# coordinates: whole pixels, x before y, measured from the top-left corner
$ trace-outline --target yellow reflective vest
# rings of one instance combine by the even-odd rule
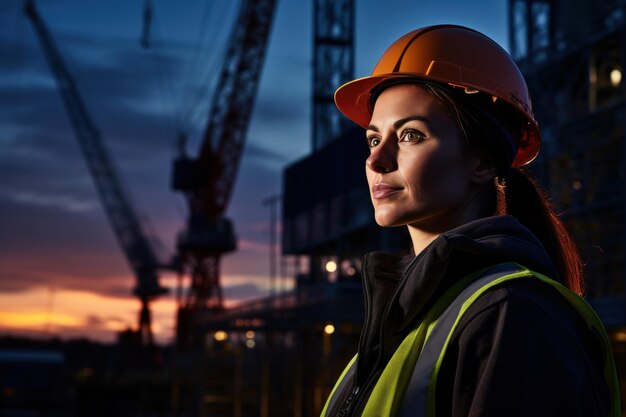
[[[596,313],[583,299],[563,285],[546,276],[530,270],[518,264],[505,263],[471,275],[460,281],[445,293],[426,315],[422,322],[405,337],[382,372],[365,405],[360,417],[433,417],[437,415],[435,407],[435,393],[438,374],[449,343],[456,328],[467,309],[483,294],[490,289],[503,283],[517,279],[537,279],[555,288],[570,304],[590,327],[594,328],[604,341],[605,352],[604,375],[611,397],[612,406],[609,417],[619,417],[621,412],[619,384],[608,337],[604,328]],[[338,394],[355,372],[357,355],[350,362],[336,383],[322,412],[321,417],[336,417],[327,415],[338,400]]]

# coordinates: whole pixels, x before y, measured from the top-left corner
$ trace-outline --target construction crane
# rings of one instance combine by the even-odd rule
[[[65,65],[49,31],[36,9],[33,0],[25,1],[25,12],[32,23],[55,79],[73,128],[93,179],[98,193],[116,237],[136,277],[136,286],[133,291],[142,304],[139,315],[139,328],[142,344],[152,347],[154,342],[151,327],[150,301],[168,291],[159,284],[157,269],[162,268],[171,268],[171,266],[160,264],[136,214],[123,188],[107,151],[103,144],[100,131],[94,123],[85,106],[72,76]]]
[[[204,132],[199,153],[196,158],[188,157],[182,144],[181,154],[174,162],[172,187],[185,193],[189,209],[189,215],[186,230],[179,235],[177,247],[185,269],[191,276],[190,290],[179,308],[178,334],[179,342],[189,336],[203,312],[217,312],[223,309],[223,298],[220,281],[220,258],[224,254],[236,249],[236,241],[231,221],[224,215],[231,195],[257,91],[270,33],[276,2],[275,0],[244,0],[241,4],[239,13],[232,30],[220,76],[213,97],[207,125]]]
[[[213,97],[199,152],[196,158],[187,157],[184,137],[179,141],[180,155],[174,162],[172,188],[184,193],[188,204],[189,214],[186,229],[179,234],[177,243],[178,253],[185,274],[189,274],[191,280],[188,293],[179,299],[177,323],[177,357],[172,386],[172,401],[176,416],[185,409],[184,415],[206,415],[206,398],[210,398],[205,372],[204,343],[206,334],[203,326],[211,314],[215,319],[223,310],[223,298],[220,280],[220,264],[221,256],[236,249],[236,240],[231,221],[224,216],[232,191],[257,91],[268,42],[276,4],[276,0],[243,0],[229,39],[225,57]]]

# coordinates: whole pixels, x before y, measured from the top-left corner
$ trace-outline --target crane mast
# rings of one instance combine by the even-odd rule
[[[223,308],[223,300],[220,282],[220,259],[222,255],[235,249],[236,245],[232,224],[224,215],[234,184],[247,130],[253,109],[272,24],[276,0],[244,0],[241,5],[238,17],[232,30],[227,51],[210,109],[209,120],[203,135],[200,151],[196,159],[181,156],[174,163],[173,188],[184,192],[188,201],[189,213],[187,228],[179,237],[178,244],[180,257],[191,274],[191,287],[183,308],[193,315],[192,310],[219,310]]]
[[[173,387],[174,409],[188,409],[190,415],[204,415],[205,400],[210,388],[205,377],[204,360],[206,331],[203,327],[210,314],[216,318],[223,310],[223,299],[220,281],[220,261],[223,254],[236,250],[236,241],[231,222],[224,214],[231,195],[257,91],[272,24],[276,0],[243,0],[230,36],[226,54],[209,112],[209,116],[198,156],[194,158],[187,157],[183,148],[180,157],[175,160],[172,181],[173,188],[184,193],[188,202],[189,215],[186,229],[178,237],[178,257],[191,279],[190,288],[184,300],[179,299],[177,323],[177,347],[178,357]]]
[[[139,329],[143,341],[149,345],[153,344],[149,304],[152,299],[168,291],[159,284],[157,270],[159,263],[123,188],[107,151],[102,142],[101,133],[94,123],[86,108],[73,78],[65,65],[49,31],[36,9],[32,1],[26,1],[25,12],[32,22],[48,63],[57,82],[57,86],[99,195],[117,239],[136,277],[136,286],[133,292],[141,300],[141,310],[139,316]]]

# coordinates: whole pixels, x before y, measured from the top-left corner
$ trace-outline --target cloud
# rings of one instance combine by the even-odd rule
[[[4,212],[0,219],[0,288],[13,291],[23,290],[36,285],[51,285],[59,287],[99,290],[106,294],[110,287],[123,286],[131,289],[134,278],[101,210],[71,212],[54,205],[41,205],[3,199],[0,194],[0,206]]]
[[[95,208],[97,203],[92,200],[85,200],[77,199],[70,195],[47,195],[37,194],[26,191],[10,192],[0,189],[0,193],[4,194],[6,197],[16,202],[21,203],[46,207],[55,207],[64,209],[73,212],[79,212],[90,211]]]
[[[49,284],[48,280],[42,277],[29,275],[19,271],[12,271],[4,270],[0,272],[0,293],[5,294],[17,294],[25,291],[35,286],[45,286]]]
[[[264,147],[256,143],[252,142],[247,144],[244,151],[247,156],[252,160],[261,161],[262,166],[266,164],[274,169],[278,166],[285,164],[287,160],[284,155],[279,152],[271,147]]]
[[[105,321],[99,316],[92,314],[91,314],[86,317],[85,324],[86,325],[90,327],[100,327],[104,325]]]
[[[264,297],[268,295],[268,290],[260,286],[250,283],[245,284],[241,284],[237,285],[227,286],[223,289],[224,296],[231,302],[239,302],[256,298]]]

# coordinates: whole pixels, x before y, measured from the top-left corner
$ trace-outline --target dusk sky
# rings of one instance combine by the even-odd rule
[[[0,4],[0,294],[0,333],[47,337],[84,337],[113,342],[117,331],[136,326],[139,303],[131,294],[135,281],[109,225],[48,66],[33,29],[22,10],[22,0],[3,0]],[[40,0],[35,4],[50,29],[118,171],[138,215],[158,240],[159,255],[165,262],[174,252],[175,240],[186,219],[186,204],[181,195],[170,190],[171,161],[176,155],[175,140],[181,126],[191,134],[187,153],[195,156],[208,111],[210,94],[199,94],[212,84],[206,74],[217,74],[218,63],[238,2],[225,0],[203,1],[153,0],[152,48],[144,49],[139,45],[144,0]],[[228,303],[265,296],[268,290],[269,210],[261,201],[281,191],[282,169],[306,155],[310,149],[312,1],[279,0],[258,96],[234,192],[227,214],[234,222],[240,250],[222,259],[222,282]],[[508,49],[506,0],[455,1],[372,1],[356,0],[356,77],[368,75],[387,46],[401,35],[426,24],[455,23],[479,29]],[[172,292],[152,303],[154,332],[161,343],[173,339],[176,303]],[[173,289],[176,281],[174,275],[163,274],[162,284]]]

